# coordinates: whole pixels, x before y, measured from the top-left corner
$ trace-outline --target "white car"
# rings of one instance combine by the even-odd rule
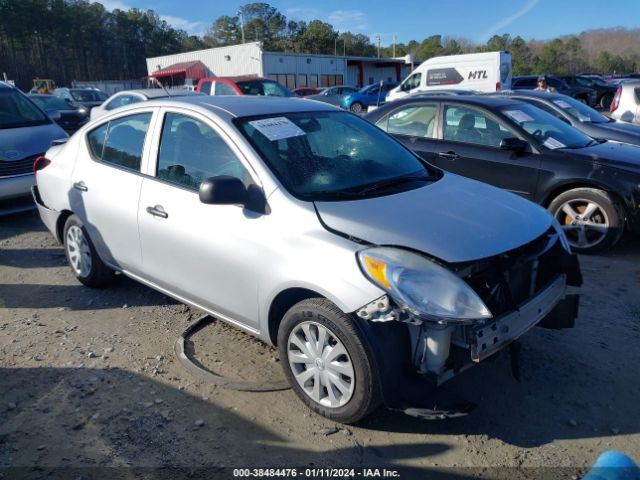
[[[90,287],[104,286],[119,272],[230,323],[278,347],[283,370],[296,394],[313,410],[333,420],[350,423],[365,417],[384,401],[388,407],[430,417],[466,414],[469,409],[453,399],[445,400],[438,385],[510,344],[537,324],[558,328],[572,327],[577,311],[577,296],[565,296],[566,285],[579,285],[579,265],[559,224],[543,208],[511,193],[432,167],[381,130],[357,116],[320,102],[263,96],[196,96],[147,102],[122,108],[82,127],[66,144],[53,147],[35,166],[38,185],[32,189],[42,220],[65,248],[67,258],[77,280]]]
[[[126,90],[115,93],[100,105],[91,109],[90,116],[91,120],[98,118],[116,108],[125,106],[154,99],[199,94],[187,89],[177,89],[167,90],[159,88],[148,89]]]
[[[610,108],[610,117],[620,121],[635,123],[640,124],[640,80],[623,81],[618,88]]]

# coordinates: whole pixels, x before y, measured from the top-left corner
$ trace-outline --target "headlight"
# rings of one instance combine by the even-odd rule
[[[572,253],[571,248],[565,233],[560,224],[556,218],[554,218],[553,221],[553,225],[555,229],[559,236],[559,239],[563,248],[569,253]]]
[[[357,257],[362,270],[369,280],[389,294],[394,300],[417,316],[442,323],[451,322],[467,322],[471,320],[492,318],[492,314],[472,288],[449,270],[422,256],[405,250],[389,247],[375,247],[358,252]]]

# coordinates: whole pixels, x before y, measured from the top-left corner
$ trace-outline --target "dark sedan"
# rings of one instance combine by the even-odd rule
[[[640,233],[640,147],[593,139],[542,110],[522,101],[484,96],[421,96],[392,102],[366,115],[366,119],[391,134],[427,161],[446,170],[504,188],[541,204],[550,210],[565,230],[571,246],[579,253],[594,253],[615,244],[623,234],[625,227]]]
[[[592,106],[596,105],[598,98],[597,92],[593,89],[581,86],[572,86],[560,78],[550,75],[545,75],[545,77],[548,87],[559,93],[572,97],[582,102]],[[534,90],[537,85],[538,76],[532,75],[526,76],[517,76],[512,78],[512,90]]]
[[[565,76],[559,77],[571,86],[583,87],[590,88],[596,91],[597,96],[596,101],[596,105],[603,109],[608,110],[615,95],[617,88],[616,86],[608,84],[602,79],[596,76],[586,75],[579,75],[575,76]]]
[[[89,113],[87,108],[83,106],[73,106],[60,98],[55,96],[42,94],[29,95],[29,97],[68,133],[73,133],[88,121],[89,117]]]
[[[544,110],[593,138],[611,140],[640,146],[640,125],[617,121],[603,115],[592,108],[572,98],[562,94],[531,91],[520,91],[516,92],[507,92],[491,95],[511,98],[529,103]]]

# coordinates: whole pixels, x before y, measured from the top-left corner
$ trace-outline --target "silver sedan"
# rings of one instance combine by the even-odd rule
[[[437,386],[466,368],[489,357],[539,323],[554,328],[571,327],[577,306],[575,297],[565,297],[566,284],[580,284],[579,267],[559,226],[544,209],[513,194],[433,168],[385,133],[356,116],[324,104],[297,99],[195,96],[151,101],[120,108],[86,125],[64,145],[51,148],[37,168],[37,186],[32,190],[43,221],[63,246],[76,279],[90,287],[106,286],[117,271],[228,322],[278,347],[285,374],[299,397],[314,411],[339,422],[357,422],[383,402],[389,407],[419,416],[438,417],[468,413],[469,409]]]

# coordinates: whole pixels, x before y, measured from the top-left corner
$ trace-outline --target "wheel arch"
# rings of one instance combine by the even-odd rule
[[[627,213],[625,203],[623,197],[617,192],[600,183],[593,181],[576,181],[572,182],[569,182],[558,185],[544,194],[540,203],[546,208],[548,209],[553,200],[563,193],[574,189],[583,188],[588,188],[600,190],[606,192],[615,202],[619,208],[621,208],[625,218]]]
[[[56,228],[55,230],[56,238],[60,243],[64,243],[64,227],[67,220],[74,213],[69,210],[62,210],[60,213],[56,222]]]
[[[279,292],[270,303],[268,317],[268,335],[272,344],[277,346],[278,329],[281,321],[285,313],[296,304],[304,300],[312,298],[326,298],[325,296],[315,291],[308,288],[296,287],[291,287]]]

